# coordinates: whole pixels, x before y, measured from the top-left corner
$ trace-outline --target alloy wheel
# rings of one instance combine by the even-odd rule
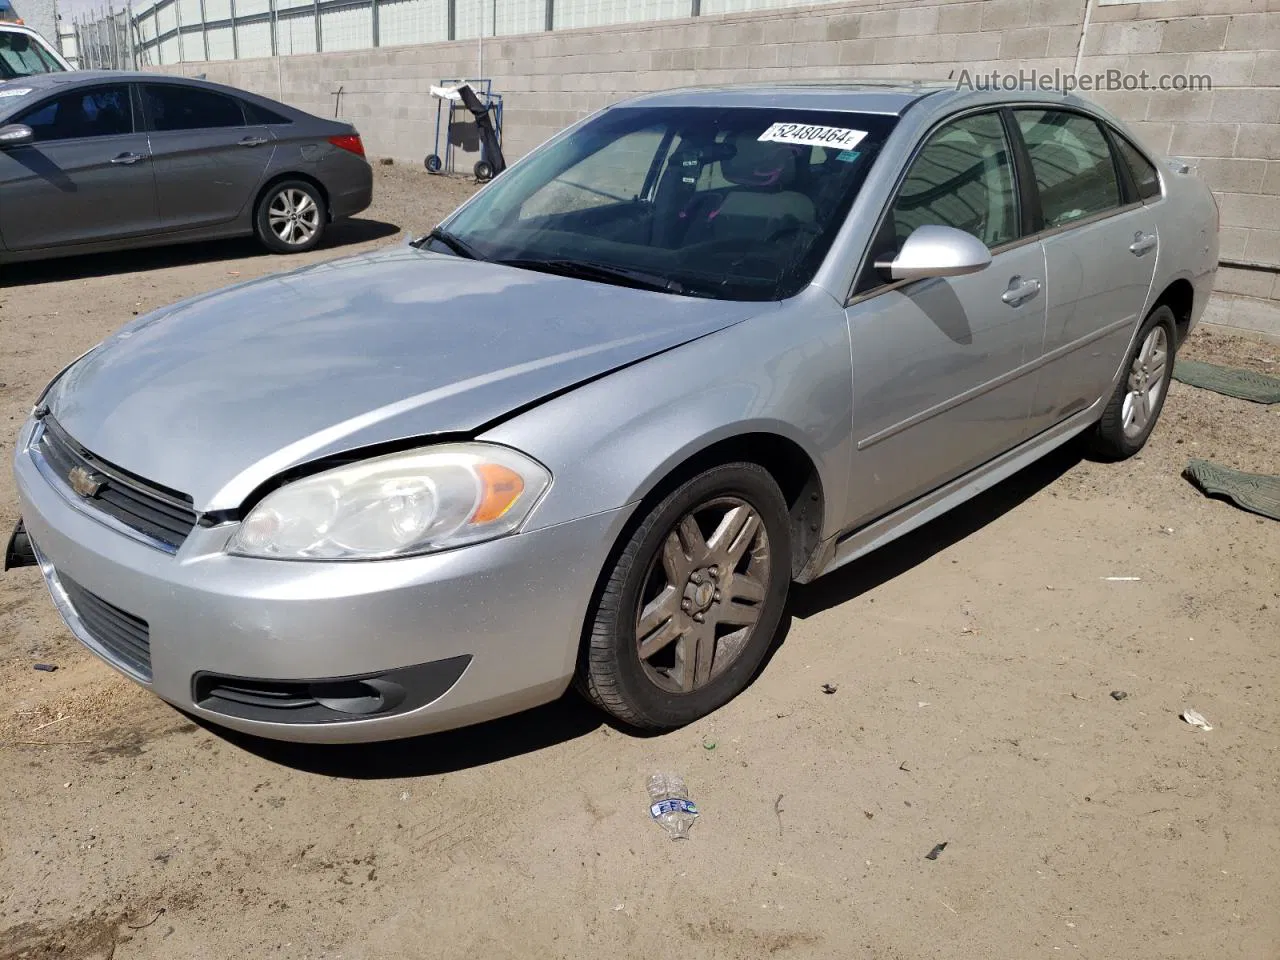
[[[1128,378],[1128,391],[1123,401],[1121,416],[1122,427],[1125,435],[1130,438],[1140,436],[1157,410],[1165,388],[1165,376],[1168,359],[1168,338],[1164,327],[1156,324],[1149,332],[1131,366]]]
[[[270,227],[280,241],[291,246],[301,246],[309,242],[315,235],[320,225],[320,208],[311,196],[301,189],[291,187],[280,191],[272,198],[267,214]]]
[[[637,652],[647,678],[662,689],[672,693],[689,693],[706,686],[729,667],[741,654],[754,632],[770,582],[772,559],[768,535],[758,511],[739,497],[723,496],[708,500],[685,514],[667,535],[648,572],[639,600],[635,628]]]

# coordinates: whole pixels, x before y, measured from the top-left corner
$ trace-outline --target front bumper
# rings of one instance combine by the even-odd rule
[[[509,714],[559,697],[571,678],[591,593],[624,517],[622,509],[435,555],[388,561],[354,562],[290,562],[233,557],[222,551],[235,525],[195,529],[174,556],[132,539],[70,504],[75,494],[42,475],[20,441],[14,467],[22,516],[56,605],[75,634],[102,658],[176,707],[220,725],[271,738],[311,742],[362,742],[410,736],[456,727]],[[272,722],[203,708],[197,700],[197,678],[213,675],[255,681],[326,681],[383,674],[425,685],[401,698],[400,709],[381,715],[321,722]],[[78,617],[73,598],[87,594],[142,622],[149,639],[149,670],[141,670],[94,639],[95,610]],[[431,667],[442,662],[461,672],[456,678]]]

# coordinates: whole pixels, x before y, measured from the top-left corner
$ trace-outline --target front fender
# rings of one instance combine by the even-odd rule
[[[805,450],[817,469],[826,498],[823,537],[833,535],[843,519],[851,458],[852,385],[847,324],[837,302],[813,286],[803,294],[749,320],[638,363],[551,400],[493,428],[482,438],[520,449],[539,459],[553,472],[553,486],[530,519],[528,529],[536,529],[636,503],[681,464],[716,442],[750,433],[771,433],[787,438]]]

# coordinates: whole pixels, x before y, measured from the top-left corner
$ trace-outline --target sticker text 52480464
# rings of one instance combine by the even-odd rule
[[[822,146],[845,150],[852,148],[866,136],[865,132],[851,129],[796,123],[775,123],[765,130],[757,139],[762,142],[775,142],[789,144]]]

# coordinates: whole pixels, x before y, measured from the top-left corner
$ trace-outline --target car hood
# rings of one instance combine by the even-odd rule
[[[348,258],[253,281],[177,304],[132,322],[70,368],[49,392],[46,404],[67,432],[92,453],[128,472],[191,496],[199,510],[235,509],[252,490],[281,471],[324,456],[377,443],[429,435],[467,433],[554,393],[745,319],[775,305],[687,298],[548,275],[406,248]]]

